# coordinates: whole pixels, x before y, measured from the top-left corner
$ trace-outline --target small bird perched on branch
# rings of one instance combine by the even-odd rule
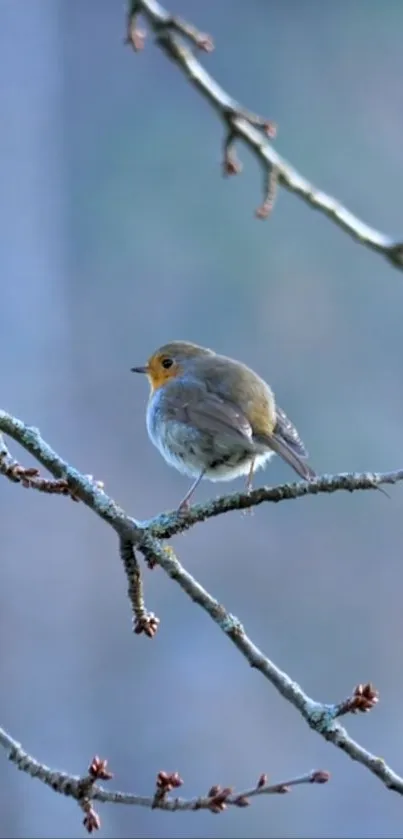
[[[244,364],[192,343],[175,341],[161,347],[151,355],[146,365],[131,368],[132,372],[146,374],[151,385],[146,418],[149,437],[168,463],[195,479],[179,506],[180,512],[187,509],[194,491],[203,478],[215,481],[230,480],[242,475],[247,475],[246,489],[250,492],[254,470],[265,465],[276,452],[305,480],[312,480],[317,476],[305,461],[308,455],[299,434],[282,409],[276,405],[274,394],[265,381]]]

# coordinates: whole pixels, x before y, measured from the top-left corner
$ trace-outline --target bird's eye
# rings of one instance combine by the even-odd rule
[[[168,358],[164,358],[161,363],[163,368],[165,369],[169,369],[173,364],[173,360],[172,359],[167,357]]]

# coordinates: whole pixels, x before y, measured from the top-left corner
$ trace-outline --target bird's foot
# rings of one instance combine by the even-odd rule
[[[253,471],[248,477],[246,483],[245,489],[245,493],[246,495],[250,495],[252,491],[253,487],[252,485]],[[245,515],[249,515],[249,516],[254,514],[254,508],[251,506],[246,508],[242,511],[244,516]]]
[[[186,498],[182,500],[177,509],[177,513],[179,516],[183,516],[187,514],[191,506],[190,499]]]

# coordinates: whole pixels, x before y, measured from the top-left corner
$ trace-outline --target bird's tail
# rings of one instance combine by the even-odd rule
[[[266,436],[267,445],[280,456],[286,462],[291,466],[302,479],[310,481],[314,480],[318,476],[305,460],[297,454],[280,435],[275,433]]]

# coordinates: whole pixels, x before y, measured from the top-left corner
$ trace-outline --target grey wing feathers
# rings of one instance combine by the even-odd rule
[[[311,480],[315,478],[316,474],[312,468],[305,461],[286,441],[285,438],[274,432],[268,439],[270,447],[288,463],[303,480]]]
[[[280,407],[276,406],[276,424],[273,433],[282,438],[293,451],[301,457],[306,458],[308,457],[308,453],[295,427],[291,422],[285,413]]]
[[[252,440],[252,429],[249,422],[241,410],[229,402],[211,394],[204,394],[202,399],[193,399],[182,405],[182,410],[187,421],[202,431],[225,435],[230,437],[246,444]]]
[[[305,480],[311,480],[316,477],[316,473],[305,461],[307,454],[305,447],[297,431],[282,409],[276,407],[276,424],[271,435],[267,435],[267,444],[279,455]]]

